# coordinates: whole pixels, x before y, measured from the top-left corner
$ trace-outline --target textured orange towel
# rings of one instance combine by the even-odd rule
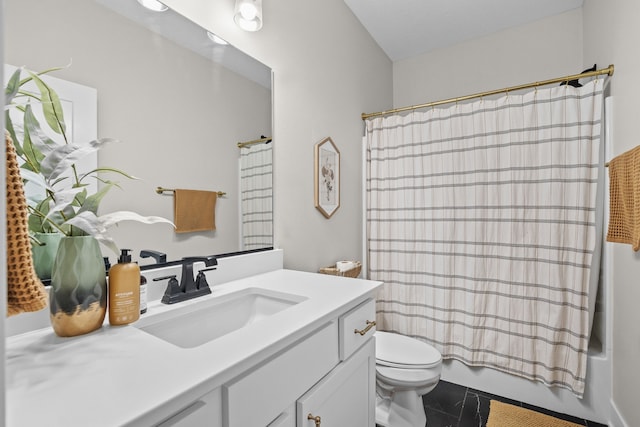
[[[175,232],[180,233],[203,231],[211,231],[216,229],[215,224],[215,208],[217,197],[217,192],[193,190],[176,189],[174,195],[174,222],[176,227]]]
[[[610,216],[606,241],[612,242],[631,244],[634,251],[640,250],[640,145],[612,159],[609,164],[610,188]]]
[[[14,146],[9,134],[5,130],[6,154],[6,208],[7,280],[7,317],[24,312],[38,311],[46,307],[48,296],[46,290],[37,276],[33,265],[30,240],[28,233],[28,217],[27,204]]]

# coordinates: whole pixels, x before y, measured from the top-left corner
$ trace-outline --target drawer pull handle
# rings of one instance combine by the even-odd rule
[[[307,419],[310,420],[314,421],[316,427],[320,427],[321,425],[321,417],[319,416],[314,416],[310,413],[309,412]]]
[[[363,336],[372,328],[376,326],[376,322],[367,320],[366,323],[367,325],[365,329],[361,330],[355,329],[354,332],[355,334],[359,334],[362,336]]]

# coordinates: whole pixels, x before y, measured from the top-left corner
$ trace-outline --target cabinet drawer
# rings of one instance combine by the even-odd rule
[[[375,326],[371,326],[370,322],[374,322],[376,317],[375,308],[375,299],[370,299],[350,311],[339,319],[340,351],[340,360],[345,360],[372,337],[376,329]],[[363,333],[358,333],[359,330]]]
[[[208,393],[195,402],[180,411],[161,423],[156,427],[188,427],[219,426],[221,422],[221,390],[218,388],[213,391]]]
[[[279,414],[317,382],[338,363],[338,324],[334,321],[255,370],[223,387],[224,425],[230,427],[265,426],[278,418]]]

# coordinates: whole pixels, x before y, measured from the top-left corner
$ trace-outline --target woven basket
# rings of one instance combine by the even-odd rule
[[[338,270],[335,266],[319,268],[319,272],[324,274],[347,277],[356,278],[358,277],[361,271],[362,267],[361,262],[357,261],[354,261],[355,267],[349,270],[342,272]]]

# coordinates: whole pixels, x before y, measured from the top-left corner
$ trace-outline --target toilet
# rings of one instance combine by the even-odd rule
[[[376,424],[385,427],[425,427],[426,421],[422,397],[434,389],[439,381],[442,367],[442,357],[438,350],[426,343],[403,335],[387,332],[377,331],[375,335],[376,339]]]

